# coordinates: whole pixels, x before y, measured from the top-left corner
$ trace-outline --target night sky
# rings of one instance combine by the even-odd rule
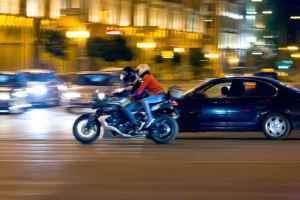
[[[300,0],[273,0],[269,2],[275,5],[275,16],[274,24],[277,20],[279,22],[277,26],[281,35],[282,42],[286,43],[287,44],[299,43],[300,41],[300,20],[296,21],[294,20],[290,20],[289,17],[295,15],[300,16]]]

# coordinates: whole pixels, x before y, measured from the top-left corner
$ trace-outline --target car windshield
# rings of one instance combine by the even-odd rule
[[[56,81],[57,79],[57,78],[54,73],[25,73],[25,77],[27,81],[34,82],[45,82]]]
[[[1,86],[12,87],[10,86],[15,86],[17,82],[16,77],[15,75],[4,74],[0,74],[0,88]]]
[[[100,86],[106,84],[110,77],[109,75],[99,74],[81,74],[80,76],[79,74],[75,81],[75,84],[79,85],[88,86]]]

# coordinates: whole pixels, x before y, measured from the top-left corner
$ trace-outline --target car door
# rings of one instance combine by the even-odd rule
[[[184,104],[185,104],[183,114],[183,118],[185,119],[184,124],[185,128],[187,125],[189,130],[216,130],[226,128],[228,107],[227,101],[227,97],[222,94],[222,88],[230,87],[232,81],[228,80],[223,81],[217,82],[204,88],[197,90],[186,100]]]
[[[273,86],[268,83],[262,81],[250,80],[240,80],[243,84],[244,88],[244,93],[238,96],[233,96],[227,100],[228,112],[228,127],[236,128],[240,128],[244,130],[254,130],[259,128],[262,115],[267,112],[271,108],[274,96],[275,96],[277,89]]]

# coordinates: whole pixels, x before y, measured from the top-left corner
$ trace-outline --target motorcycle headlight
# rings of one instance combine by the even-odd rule
[[[97,99],[100,100],[104,100],[106,98],[106,94],[104,93],[97,93]]]
[[[65,92],[63,95],[64,98],[67,99],[76,99],[81,97],[81,94],[78,92]]]

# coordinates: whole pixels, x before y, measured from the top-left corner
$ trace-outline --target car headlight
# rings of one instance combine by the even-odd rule
[[[47,87],[43,85],[32,85],[33,86],[29,86],[27,89],[27,91],[28,93],[36,95],[41,96],[45,95],[47,92]]]
[[[97,99],[100,100],[104,100],[106,98],[106,94],[104,93],[97,93]]]
[[[61,91],[66,91],[68,88],[66,85],[62,84],[58,85],[57,86],[58,90]]]
[[[82,95],[78,92],[66,92],[63,94],[63,98],[68,99],[74,99],[82,97],[80,96]]]
[[[27,92],[24,90],[17,90],[13,92],[11,96],[14,97],[19,98],[23,98],[27,97]]]
[[[0,100],[5,100],[3,101],[10,100],[10,98],[11,98],[9,93],[0,93]]]

